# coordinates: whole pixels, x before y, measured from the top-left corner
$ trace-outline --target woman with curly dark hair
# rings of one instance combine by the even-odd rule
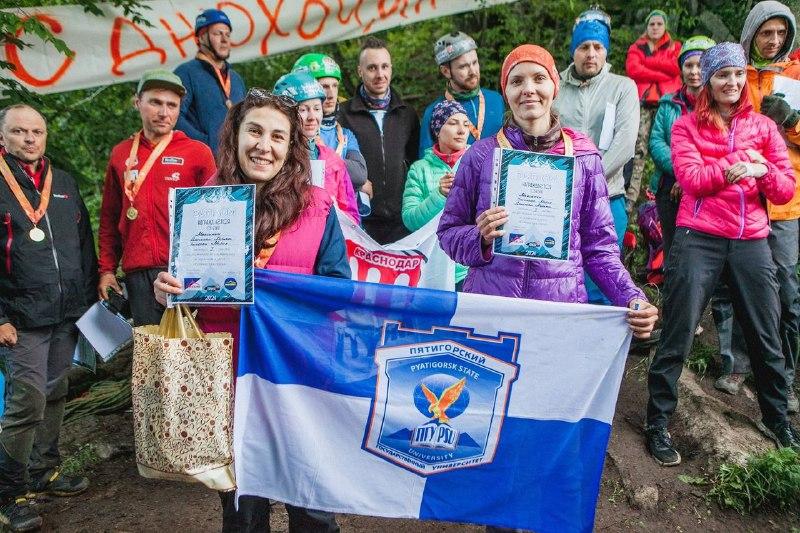
[[[256,268],[334,277],[351,278],[344,240],[330,196],[324,189],[311,185],[308,147],[302,136],[301,121],[295,102],[288,98],[274,95],[262,89],[254,88],[249,91],[245,99],[231,108],[222,126],[217,160],[218,172],[207,185],[256,184],[255,217]],[[233,492],[220,493],[223,509],[223,532],[269,532],[269,500],[254,496],[241,496],[236,510]],[[238,354],[239,309],[235,307],[201,307],[198,313],[198,323],[205,332],[230,332],[234,338],[234,365]],[[328,532],[339,531],[333,513],[303,509],[287,505],[291,531]],[[154,283],[156,298],[165,304],[166,293],[181,294],[180,282],[166,272],[161,272]]]

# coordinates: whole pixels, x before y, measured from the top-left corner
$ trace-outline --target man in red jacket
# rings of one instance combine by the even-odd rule
[[[121,263],[135,325],[158,324],[164,308],[155,300],[152,287],[158,272],[165,270],[168,261],[169,231],[168,196],[171,188],[201,186],[217,171],[211,151],[204,143],[190,139],[183,132],[173,131],[180,111],[181,99],[186,92],[179,76],[165,70],[154,70],[144,74],[138,85],[134,106],[141,116],[142,130],[113,147],[107,169],[100,215],[99,244],[100,249],[98,295],[102,299],[107,299],[109,289],[122,293],[115,274]]]

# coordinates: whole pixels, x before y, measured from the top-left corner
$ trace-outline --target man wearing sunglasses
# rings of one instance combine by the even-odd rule
[[[198,45],[198,52],[195,58],[178,66],[174,71],[181,79],[186,92],[181,105],[181,110],[176,129],[184,132],[191,138],[206,143],[216,154],[218,143],[218,133],[229,108],[243,99],[245,95],[245,85],[239,74],[235,72],[227,61],[230,55],[232,26],[228,17],[223,11],[216,9],[207,9],[197,16],[195,24],[195,39]]]

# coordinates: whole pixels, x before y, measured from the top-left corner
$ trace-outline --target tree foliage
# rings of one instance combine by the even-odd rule
[[[525,42],[538,43],[552,52],[560,70],[568,67],[571,30],[576,16],[588,6],[588,2],[573,0],[522,0],[512,3],[422,22],[381,32],[378,36],[387,40],[392,56],[395,89],[421,113],[424,106],[443,91],[443,83],[432,57],[432,46],[437,37],[449,31],[460,30],[471,34],[479,44],[483,86],[496,88],[503,57],[514,47]],[[97,213],[104,171],[112,146],[135,131],[140,125],[131,103],[134,83],[121,83],[97,88],[50,95],[33,95],[17,87],[6,102],[33,101],[50,120],[48,152],[57,165],[70,171],[77,177],[91,211]],[[694,34],[706,34],[718,40],[734,40],[738,37],[746,15],[755,1],[733,2],[726,0],[662,0],[657,4],[643,0],[605,1],[602,7],[612,16],[612,40],[609,59],[615,72],[623,72],[627,47],[644,31],[644,19],[651,9],[658,7],[669,14],[669,30],[675,38],[682,39]],[[26,7],[38,5],[79,4],[90,14],[100,15],[95,0],[13,0],[16,11],[0,12],[0,45],[10,42],[21,47],[34,37],[46,40],[63,53],[69,53],[65,44],[48,33],[47,28],[31,19],[21,21]],[[277,78],[290,69],[295,59],[308,49],[236,64],[247,85],[271,88]],[[313,48],[335,57],[343,69],[342,94],[351,96],[358,84],[356,65],[360,41],[355,39]],[[113,5],[121,6],[132,19],[145,25],[151,15],[147,3],[136,0],[112,0]],[[796,12],[800,0],[792,0],[789,4]],[[235,49],[231,60],[237,61]]]

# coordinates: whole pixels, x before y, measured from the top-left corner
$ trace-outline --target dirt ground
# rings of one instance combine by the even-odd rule
[[[683,465],[667,469],[660,467],[646,454],[641,430],[646,399],[646,357],[631,355],[621,389],[612,434],[613,459],[608,454],[597,508],[596,531],[633,531],[775,532],[800,533],[800,508],[788,511],[774,510],[744,517],[706,501],[703,488],[685,484],[678,479],[679,474],[707,475],[708,459],[698,452],[696,444],[682,434],[681,426],[672,427],[671,431],[684,458]],[[127,451],[94,467],[89,473],[93,485],[85,494],[71,499],[55,499],[39,504],[45,523],[44,530],[58,532],[138,532],[153,531],[212,532],[221,530],[221,509],[217,495],[201,486],[144,479],[138,475],[131,452]],[[480,526],[341,515],[339,521],[343,532],[419,533],[483,531]],[[736,408],[756,418],[757,408],[751,392],[733,398],[713,390],[714,368],[702,381],[704,390],[727,402],[735,402]],[[287,532],[287,520],[282,505],[275,504],[271,518],[272,531]],[[117,438],[133,442],[128,415],[113,417],[117,430]],[[643,483],[657,488],[657,504],[650,493],[642,502],[633,497],[631,488]]]

